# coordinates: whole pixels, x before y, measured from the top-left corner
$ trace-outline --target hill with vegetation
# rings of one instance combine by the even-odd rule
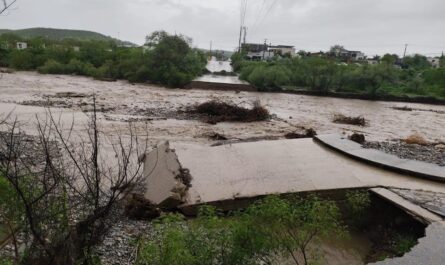
[[[14,30],[4,29],[0,29],[0,35],[7,33],[13,34],[25,39],[38,37],[42,37],[53,40],[73,39],[82,40],[88,40],[111,41],[115,42],[118,44],[133,46],[135,46],[135,44],[126,41],[122,41],[96,32],[91,31],[79,30],[62,29],[46,28],[29,28],[27,29]]]

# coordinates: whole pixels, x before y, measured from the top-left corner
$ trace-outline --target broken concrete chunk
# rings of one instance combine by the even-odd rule
[[[138,220],[151,220],[156,218],[160,216],[161,212],[159,208],[154,205],[141,194],[130,194],[126,200],[125,209],[125,215],[131,219]]]
[[[147,187],[145,195],[145,198],[162,208],[166,208],[168,209],[175,208],[179,205],[185,202],[187,195],[188,188],[191,186],[191,177],[189,171],[183,168],[182,167],[174,150],[170,149],[168,142],[156,146],[158,147],[146,155],[144,167],[144,175],[147,180]]]

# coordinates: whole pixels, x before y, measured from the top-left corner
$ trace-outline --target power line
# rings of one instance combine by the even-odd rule
[[[258,12],[255,20],[253,24],[252,29],[255,29],[260,20],[262,14],[267,0],[263,0],[260,8]]]
[[[267,11],[264,15],[260,22],[258,23],[257,27],[261,26],[263,24],[267,17],[273,9],[278,1],[279,0],[274,0]]]

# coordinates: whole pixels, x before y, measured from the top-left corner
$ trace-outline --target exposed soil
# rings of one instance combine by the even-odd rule
[[[425,226],[414,219],[403,211],[384,200],[376,196],[372,196],[372,203],[370,208],[366,214],[368,216],[358,229],[372,242],[371,250],[366,257],[365,264],[382,260],[387,258],[400,257],[408,251],[417,243],[418,238],[425,236]]]

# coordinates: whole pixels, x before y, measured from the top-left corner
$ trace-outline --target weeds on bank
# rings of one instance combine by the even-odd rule
[[[185,222],[181,216],[176,214],[167,215],[157,224],[154,238],[142,239],[139,244],[137,265],[169,265],[190,264],[209,265],[222,264],[226,265],[245,264],[273,264],[284,258],[289,258],[297,264],[309,264],[318,257],[313,249],[309,252],[310,245],[316,243],[319,237],[337,237],[345,234],[345,229],[341,222],[339,210],[334,202],[318,200],[315,196],[304,200],[297,197],[282,199],[276,196],[270,196],[255,203],[242,212],[232,213],[229,217],[225,217],[218,213],[215,208],[208,206],[201,207],[197,220]]]

